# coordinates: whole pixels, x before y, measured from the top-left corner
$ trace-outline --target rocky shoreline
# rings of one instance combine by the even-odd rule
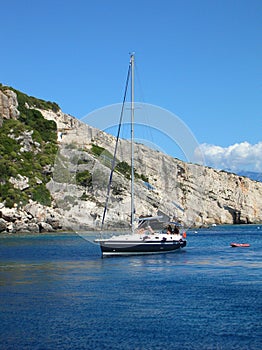
[[[6,208],[3,203],[0,203],[0,234],[34,234],[58,232],[76,232],[81,231],[81,226],[75,221],[75,225],[68,221],[60,210],[49,207],[43,206],[36,202],[31,201],[23,208]],[[95,231],[95,226],[90,225],[83,225],[82,230],[85,231]],[[209,227],[209,225],[205,225],[201,226],[195,226],[198,228],[205,227]],[[244,223],[248,225],[253,223]]]
[[[22,209],[16,208],[6,208],[3,203],[0,203],[0,233],[6,233],[10,234],[17,233],[41,233],[54,232],[63,230],[68,229],[62,225],[60,217],[50,208],[42,206],[39,203],[31,202]]]

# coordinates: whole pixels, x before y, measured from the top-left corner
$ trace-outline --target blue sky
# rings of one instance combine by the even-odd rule
[[[121,102],[122,98],[130,51],[135,51],[138,72],[142,87],[143,101],[167,109],[181,118],[191,130],[198,142],[203,145],[204,154],[208,165],[227,168],[230,163],[235,169],[244,168],[262,172],[262,108],[262,0],[256,0],[136,0],[132,1],[102,0],[91,1],[77,0],[71,1],[63,0],[14,0],[10,2],[1,0],[1,33],[0,82],[14,87],[30,95],[57,102],[64,112],[80,118],[101,107]]]

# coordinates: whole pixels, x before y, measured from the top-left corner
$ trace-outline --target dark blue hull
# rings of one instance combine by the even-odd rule
[[[113,256],[114,255],[138,255],[151,254],[164,253],[171,252],[177,250],[186,246],[186,240],[174,241],[165,242],[161,241],[162,242],[156,241],[151,241],[140,243],[142,242],[132,242],[120,241],[114,242],[105,240],[105,241],[100,242],[100,245],[103,256],[109,255]]]

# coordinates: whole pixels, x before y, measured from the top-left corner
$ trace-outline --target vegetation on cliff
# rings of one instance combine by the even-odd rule
[[[58,104],[54,102],[47,101],[31,96],[28,95],[22,92],[11,87],[5,86],[0,83],[0,90],[4,92],[6,90],[11,90],[15,92],[17,96],[19,106],[19,110],[21,108],[27,107],[26,106],[30,108],[37,108],[47,110],[51,110],[57,113],[60,108]]]
[[[56,110],[59,108],[57,104],[40,100],[22,93],[14,89],[11,89],[16,92],[18,103],[18,108],[20,115],[18,120],[10,119],[4,119],[2,127],[0,129],[0,137],[1,141],[0,148],[0,166],[1,170],[0,179],[0,202],[4,202],[6,207],[12,207],[16,204],[21,207],[31,199],[45,205],[51,205],[51,196],[45,185],[50,179],[52,169],[57,151],[57,136],[56,123],[45,119],[40,112],[32,107]],[[26,185],[18,185],[22,177]],[[0,86],[1,91],[5,91],[7,87]]]
[[[105,165],[111,168],[112,163],[113,159],[113,156],[109,151],[102,147],[94,144],[92,144],[91,153],[98,157],[100,157],[101,162]],[[115,171],[125,176],[125,178],[130,179],[131,179],[131,166],[125,161],[120,161],[122,162],[116,161]],[[135,169],[134,174],[134,175],[136,179],[140,179],[143,181],[148,182],[148,177],[143,174],[138,174]]]

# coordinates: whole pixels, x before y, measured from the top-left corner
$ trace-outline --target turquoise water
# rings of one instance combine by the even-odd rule
[[[262,286],[262,226],[224,226],[188,233],[188,247],[182,251],[163,255],[109,258],[101,259],[99,247],[74,234],[25,236],[6,236],[0,239],[0,325],[1,329],[0,348],[5,349],[159,349],[249,349],[261,349],[262,302],[261,298]],[[250,248],[230,248],[230,242],[250,242]]]

